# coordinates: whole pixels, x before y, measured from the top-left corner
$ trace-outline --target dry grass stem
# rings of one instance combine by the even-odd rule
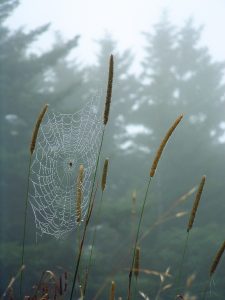
[[[140,291],[139,292],[140,296],[145,300],[150,300],[150,299],[144,292]]]
[[[42,296],[41,296],[40,300],[47,300],[48,298],[48,293],[46,293]]]
[[[192,188],[188,191],[188,192],[181,196],[177,201],[177,202],[182,203],[186,201],[188,197],[189,197],[197,190],[197,186],[196,186]]]
[[[140,247],[136,247],[135,255],[134,268],[134,274],[136,278],[137,278],[139,274],[140,264]]]
[[[112,93],[113,78],[114,68],[114,64],[113,55],[111,55],[110,58],[109,65],[108,80],[107,91],[105,103],[104,118],[103,122],[105,126],[107,124],[109,115],[111,101]]]
[[[205,182],[206,178],[206,176],[203,176],[198,188],[196,195],[196,196],[192,209],[189,220],[187,230],[188,233],[190,231],[193,225],[195,218],[196,213],[198,208],[201,197]]]
[[[172,125],[167,132],[158,149],[155,155],[155,157],[150,170],[150,177],[153,177],[155,173],[158,163],[162,154],[164,148],[170,137],[177,126],[180,122],[183,117],[183,115],[180,115],[175,121]]]
[[[38,133],[41,123],[48,108],[48,105],[46,104],[40,113],[38,117],[32,134],[32,138],[30,146],[30,151],[31,155],[33,154],[35,147]]]
[[[0,298],[0,299],[4,299],[2,298],[6,297],[7,293],[13,290],[13,286],[15,282],[19,276],[24,271],[25,267],[25,265],[22,265],[19,269],[16,275],[11,278],[7,287],[4,292]]]
[[[194,273],[190,275],[187,279],[186,283],[186,287],[189,288],[191,287],[196,277],[196,274]]]
[[[77,181],[77,188],[76,211],[76,221],[79,222],[81,221],[81,212],[82,200],[83,194],[82,190],[83,184],[84,170],[84,166],[82,165],[80,165],[79,170]]]
[[[219,249],[212,263],[210,270],[210,278],[213,275],[217,267],[220,260],[225,249],[225,240]]]
[[[104,165],[103,167],[102,180],[101,185],[102,193],[105,189],[106,184],[108,169],[109,159],[105,159]]]
[[[168,284],[164,286],[163,287],[162,289],[163,291],[168,289],[172,287],[172,284]]]
[[[111,283],[110,295],[109,300],[115,300],[115,283],[113,280]]]

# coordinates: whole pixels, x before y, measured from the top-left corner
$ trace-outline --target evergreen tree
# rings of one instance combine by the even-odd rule
[[[224,63],[214,62],[210,56],[207,48],[199,45],[201,34],[201,28],[195,28],[192,21],[188,20],[180,30],[171,25],[166,14],[163,14],[162,18],[158,24],[154,27],[153,33],[145,33],[147,47],[146,48],[146,54],[143,60],[143,72],[141,76],[142,86],[140,96],[137,100],[138,109],[135,113],[137,118],[141,119],[144,126],[152,131],[151,138],[151,145],[152,155],[171,122],[180,114],[184,113],[184,118],[176,133],[176,138],[172,144],[168,147],[167,156],[170,160],[163,160],[161,167],[162,173],[166,175],[166,170],[179,170],[181,165],[185,176],[190,185],[193,178],[192,172],[194,165],[197,170],[195,176],[200,178],[210,167],[208,162],[214,151],[214,143],[218,144],[218,136],[221,135],[220,126],[220,122],[224,119],[221,112],[223,106],[225,86],[223,80]],[[169,183],[172,183],[175,177],[174,171],[170,171],[170,176],[165,180]],[[139,143],[150,145],[150,140],[139,139]],[[194,157],[192,153],[197,153]]]
[[[43,90],[47,93],[49,93],[48,97],[49,101],[54,103],[54,106],[58,111],[68,113],[68,112],[72,113],[76,111],[84,105],[84,102],[88,101],[89,94],[85,78],[85,71],[80,66],[73,54],[72,58],[65,57],[60,58],[52,67],[50,67],[46,73],[45,80],[41,82],[41,86]],[[56,48],[60,46],[64,48],[65,42],[63,38],[60,33],[56,33],[53,48]]]
[[[58,61],[68,54],[70,50],[77,46],[78,38],[77,36],[65,43],[60,44],[53,49],[40,55],[34,54],[28,54],[29,47],[35,41],[44,33],[48,30],[49,25],[45,25],[29,32],[25,33],[20,29],[15,32],[11,32],[5,25],[4,22],[17,6],[19,2],[8,0],[3,0],[0,5],[0,76],[0,95],[1,103],[0,116],[1,138],[2,144],[1,149],[0,162],[2,175],[1,186],[2,203],[1,214],[1,219],[4,224],[0,234],[7,239],[21,238],[17,230],[23,228],[18,226],[15,229],[15,224],[21,222],[23,207],[22,203],[25,195],[25,191],[27,171],[26,165],[28,161],[29,147],[30,140],[33,127],[38,114],[44,103],[54,104],[56,98],[62,99],[66,92],[65,90],[61,90],[61,95],[54,95],[42,87],[46,77],[46,72],[50,70]],[[11,218],[12,222],[6,220]],[[14,206],[14,210],[10,209]]]
[[[177,62],[176,71],[176,77],[178,81],[178,87],[177,94],[179,95],[177,103],[183,106],[183,109],[187,115],[191,127],[195,126],[195,130],[202,142],[204,138],[206,142],[209,140],[216,142],[221,134],[219,127],[220,122],[224,120],[224,117],[222,112],[225,90],[225,86],[222,81],[225,63],[214,62],[210,56],[208,49],[205,47],[200,47],[199,43],[201,36],[201,28],[195,29],[192,20],[188,20],[179,33],[179,41]],[[198,127],[194,125],[198,123]]]

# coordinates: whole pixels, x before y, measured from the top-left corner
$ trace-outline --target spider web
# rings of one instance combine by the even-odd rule
[[[33,161],[31,167],[31,182],[30,203],[34,214],[37,233],[41,235],[45,234],[52,235],[59,238],[75,228],[78,225],[76,213],[76,181],[78,174],[80,165],[84,165],[84,175],[82,187],[82,196],[81,219],[83,220],[87,212],[90,193],[92,176],[95,169],[96,162],[101,136],[103,126],[102,121],[96,113],[96,108],[91,101],[84,108],[73,114],[67,114],[48,112],[45,116],[44,121],[40,128]]]

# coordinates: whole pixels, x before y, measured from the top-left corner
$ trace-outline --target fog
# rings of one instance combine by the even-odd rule
[[[225,117],[225,86],[224,82],[225,48],[223,36],[225,5],[223,1],[143,1],[42,1],[27,1],[1,0],[0,5],[0,92],[1,104],[0,115],[1,141],[0,160],[1,170],[0,193],[1,199],[0,294],[7,293],[3,298],[18,299],[29,295],[33,299],[57,299],[102,299],[110,295],[111,299],[125,299],[129,293],[129,272],[135,262],[130,292],[132,299],[150,299],[161,300],[174,299],[179,294],[186,300],[203,299],[204,290],[208,299],[224,299],[224,260],[223,255],[212,273],[213,260],[220,246],[223,253],[224,239]],[[105,161],[109,159],[107,179],[103,177]],[[112,280],[116,283],[115,296],[110,293]],[[140,246],[139,261],[132,260],[132,255],[137,252]],[[154,175],[150,170],[161,154]],[[14,284],[7,289],[11,276],[17,276]],[[23,281],[20,276],[21,263],[25,265]],[[196,217],[190,231],[190,215]],[[105,116],[111,102],[108,123]],[[205,175],[206,179],[204,187],[199,185]],[[47,103],[48,109],[39,114]]]
[[[225,60],[225,45],[221,41],[219,33],[224,24],[224,14],[225,6],[224,1],[220,0],[213,2],[209,0],[201,0],[197,1],[193,0],[151,0],[131,1],[125,0],[121,1],[117,0],[112,3],[102,0],[92,1],[88,0],[84,1],[80,0],[76,1],[71,0],[59,1],[49,0],[47,1],[43,0],[35,1],[23,0],[18,8],[6,22],[10,27],[15,30],[22,26],[27,30],[51,22],[51,27],[45,37],[41,37],[39,42],[35,45],[34,50],[39,52],[49,48],[54,40],[54,34],[57,30],[66,39],[70,38],[77,34],[81,35],[80,43],[76,52],[76,56],[82,63],[91,63],[96,62],[96,55],[98,48],[95,41],[103,36],[107,31],[118,43],[119,50],[131,49],[134,54],[135,65],[134,72],[140,69],[139,63],[143,55],[143,50],[144,40],[141,32],[150,30],[160,17],[163,10],[167,10],[171,20],[173,20],[173,24],[181,26],[188,18],[193,17],[196,26],[203,26],[204,30],[202,34],[200,42],[208,47],[214,59]]]

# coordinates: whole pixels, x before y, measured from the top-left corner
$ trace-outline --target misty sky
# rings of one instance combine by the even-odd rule
[[[76,50],[76,56],[79,56],[79,60],[85,63],[93,62],[97,48],[96,40],[103,36],[105,32],[110,33],[118,42],[119,49],[122,50],[127,48],[131,49],[138,59],[141,59],[142,53],[141,49],[144,44],[144,39],[140,32],[148,31],[154,23],[158,21],[163,9],[168,9],[170,19],[176,24],[181,25],[188,17],[193,16],[196,25],[204,25],[204,29],[202,37],[202,44],[208,46],[211,53],[216,60],[225,60],[225,43],[223,40],[223,31],[225,20],[225,0],[116,0],[113,1],[101,0],[21,0],[21,5],[12,16],[7,23],[14,29],[23,26],[27,29],[30,29],[46,23],[51,22],[51,34],[46,35],[36,46],[39,50],[47,48],[52,44],[52,33],[58,31],[66,38],[79,34],[81,35],[79,50]]]

